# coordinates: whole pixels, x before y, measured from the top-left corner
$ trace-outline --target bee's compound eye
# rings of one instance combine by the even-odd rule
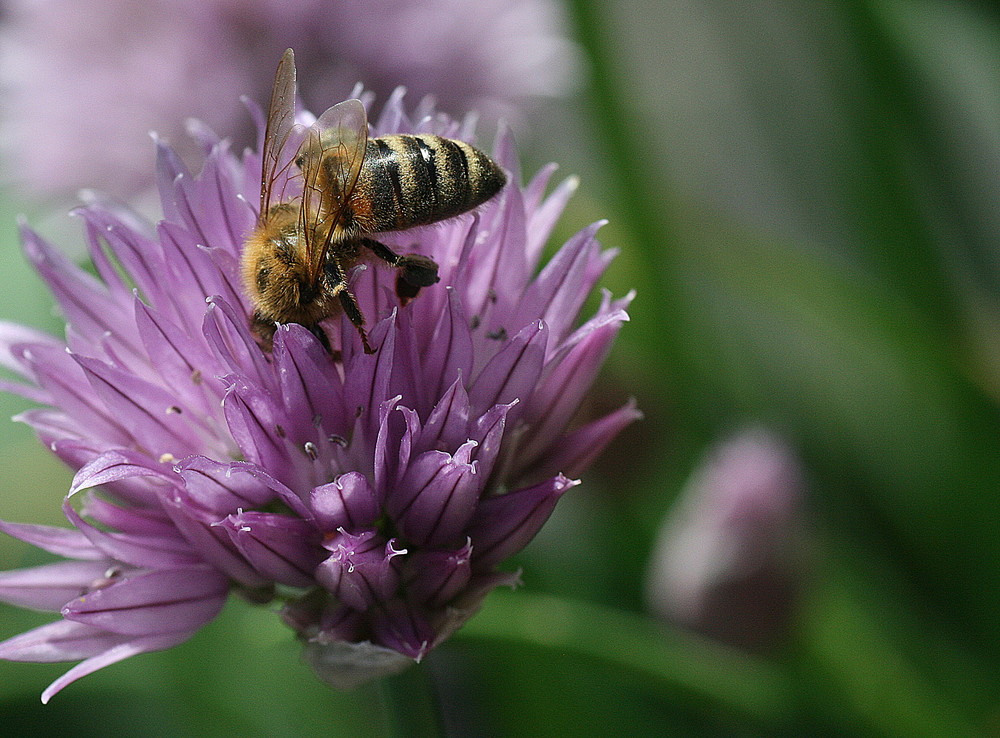
[[[270,270],[267,266],[262,266],[257,271],[255,280],[258,291],[265,292],[270,282]]]

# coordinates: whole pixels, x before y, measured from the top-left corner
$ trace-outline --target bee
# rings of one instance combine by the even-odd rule
[[[358,330],[365,353],[373,353],[364,326],[365,318],[348,284],[349,269],[371,255],[396,268],[396,292],[403,304],[438,281],[438,265],[429,257],[415,253],[400,255],[371,235],[433,223],[465,213],[491,198],[507,183],[503,170],[484,153],[464,142],[428,134],[390,135],[369,139],[365,107],[355,98],[330,107],[308,129],[295,123],[296,76],[292,49],[286,50],[278,66],[267,115],[262,160],[260,208],[256,227],[243,246],[242,280],[254,307],[250,326],[259,344],[269,352],[277,324],[292,322],[306,326],[330,352],[329,339],[319,323],[342,311]]]

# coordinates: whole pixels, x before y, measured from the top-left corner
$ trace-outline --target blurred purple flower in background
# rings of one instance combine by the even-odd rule
[[[192,116],[232,135],[241,145],[253,139],[243,111],[231,90],[241,90],[252,99],[267,99],[275,60],[286,47],[294,47],[304,82],[303,100],[319,110],[344,97],[359,80],[383,99],[399,84],[406,86],[412,100],[433,92],[440,108],[456,115],[474,108],[494,119],[499,115],[515,118],[529,99],[562,94],[571,86],[578,61],[574,45],[563,36],[559,5],[549,0],[373,0],[330,3],[319,0],[49,0],[10,0],[0,33],[0,87],[3,91],[3,140],[12,175],[41,195],[71,194],[83,186],[123,196],[151,187],[147,131],[156,130],[177,146],[188,146],[180,121]]]
[[[762,428],[744,430],[713,450],[688,482],[654,549],[647,585],[647,601],[656,615],[734,646],[755,650],[776,646],[787,633],[793,613],[801,567],[800,514],[804,487],[797,459],[783,441]]]
[[[368,319],[374,354],[363,353],[355,327],[338,316],[325,324],[341,360],[335,362],[307,329],[290,323],[275,334],[273,356],[262,352],[248,330],[249,305],[239,286],[238,262],[243,240],[254,226],[261,157],[252,151],[239,159],[205,127],[194,129],[205,154],[204,169],[192,177],[169,146],[159,143],[157,175],[166,220],[154,227],[109,201],[94,199],[79,211],[97,278],[79,269],[27,227],[22,233],[26,254],[53,291],[68,321],[66,343],[17,325],[0,326],[0,363],[23,378],[2,386],[44,405],[20,416],[77,475],[63,507],[73,529],[0,522],[0,529],[67,560],[0,575],[0,598],[18,605],[62,613],[63,619],[0,643],[0,658],[28,661],[84,660],[48,688],[43,699],[87,673],[137,653],[163,649],[185,640],[216,615],[232,588],[256,602],[282,601],[284,619],[306,643],[306,657],[325,680],[344,687],[401,668],[426,654],[471,616],[491,589],[519,578],[495,567],[527,544],[580,471],[638,414],[632,404],[586,424],[574,417],[624,320],[631,295],[615,301],[605,292],[593,316],[574,329],[580,309],[613,255],[594,239],[600,222],[577,233],[539,270],[543,245],[576,185],[570,178],[545,195],[554,167],[547,167],[522,188],[510,132],[498,135],[494,158],[511,173],[510,184],[473,214],[383,237],[391,246],[422,251],[440,264],[441,281],[401,309],[394,295],[394,271],[373,266],[355,272],[353,288]],[[463,139],[472,132],[427,107],[410,119],[396,94],[390,98],[372,132],[431,132]]]

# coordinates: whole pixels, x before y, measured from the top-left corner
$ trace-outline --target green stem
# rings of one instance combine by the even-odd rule
[[[437,698],[429,671],[421,666],[417,665],[408,668],[400,674],[384,678],[381,682],[382,699],[389,726],[389,734],[395,738],[431,738],[444,735]]]

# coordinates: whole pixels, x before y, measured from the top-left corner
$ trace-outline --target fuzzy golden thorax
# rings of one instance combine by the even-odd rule
[[[242,260],[242,275],[244,286],[260,318],[278,323],[298,323],[312,327],[339,310],[339,301],[332,295],[325,274],[312,274],[306,255],[305,239],[299,227],[297,209],[289,204],[280,204],[272,208],[265,223],[254,232],[245,244]]]

